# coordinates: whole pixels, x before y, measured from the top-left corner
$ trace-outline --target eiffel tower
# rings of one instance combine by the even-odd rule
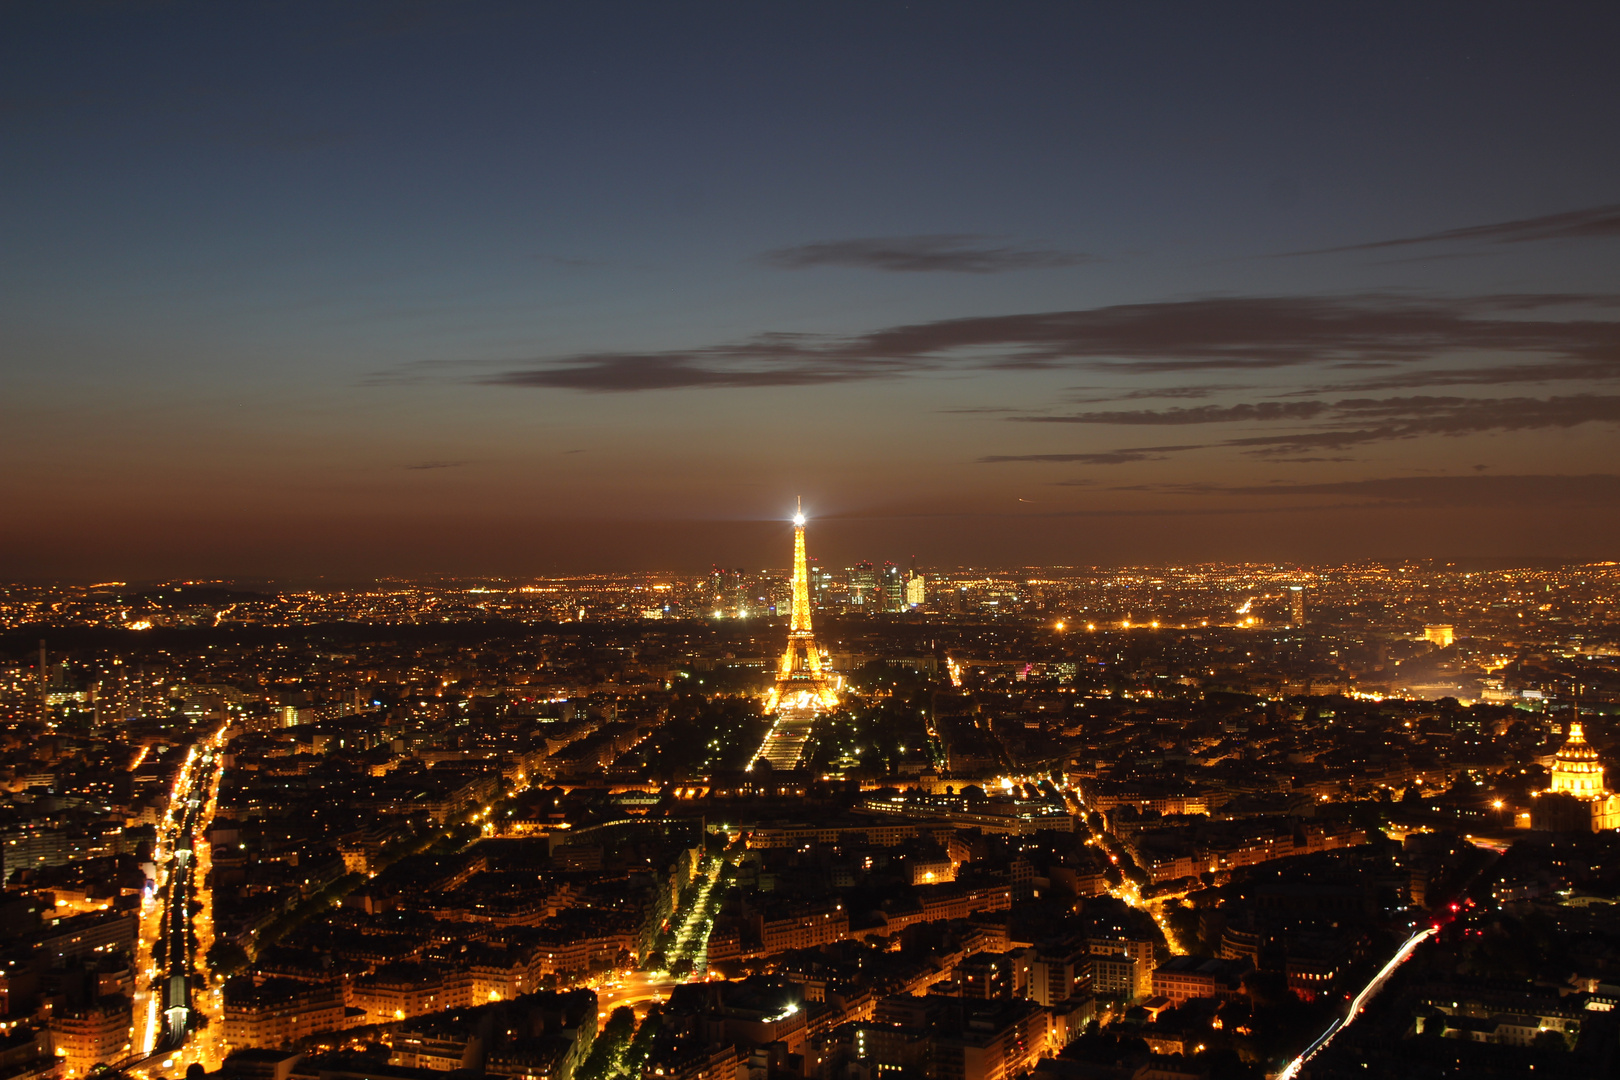
[[[776,683],[767,700],[767,709],[806,711],[819,711],[836,708],[838,704],[837,689],[823,669],[823,657],[812,630],[808,572],[805,544],[805,518],[801,505],[794,519],[795,529],[791,620],[787,647],[780,661]]]

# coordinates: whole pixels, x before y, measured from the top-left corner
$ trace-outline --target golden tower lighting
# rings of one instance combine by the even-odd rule
[[[834,709],[838,702],[836,690],[823,668],[823,655],[813,635],[805,538],[806,519],[801,504],[793,520],[795,526],[791,616],[788,643],[779,666],[776,684],[767,701],[767,708],[812,709]]]

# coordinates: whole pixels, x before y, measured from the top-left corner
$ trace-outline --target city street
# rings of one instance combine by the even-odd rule
[[[593,985],[603,1018],[620,1005],[638,1007],[665,1000],[674,987],[683,983],[702,979],[706,969],[706,948],[714,917],[724,896],[718,886],[727,861],[711,857],[706,863],[702,877],[688,905],[677,915],[673,927],[674,939],[666,956],[664,969],[623,973]],[[691,975],[684,979],[673,976],[670,971],[683,959],[691,962]]]
[[[138,1034],[135,1059],[127,1065],[135,1075],[159,1075],[182,1070],[195,1061],[217,1068],[207,1047],[190,1038],[200,991],[209,1005],[217,1003],[205,985],[198,985],[200,962],[212,940],[211,905],[205,882],[210,863],[206,836],[223,770],[220,752],[226,737],[224,728],[193,748],[177,780],[159,832],[154,858],[158,865],[158,886],[154,901],[142,913],[136,968],[143,976],[135,1004]],[[157,961],[161,942],[164,961]],[[194,916],[192,902],[201,904]]]
[[[1388,980],[1420,944],[1438,932],[1437,928],[1429,927],[1415,933],[1405,941],[1392,957],[1354,997],[1344,1017],[1336,1021],[1313,1043],[1279,1074],[1279,1080],[1292,1080],[1299,1075],[1305,1064],[1327,1047],[1339,1032],[1353,1023],[1369,1002],[1383,987]]]

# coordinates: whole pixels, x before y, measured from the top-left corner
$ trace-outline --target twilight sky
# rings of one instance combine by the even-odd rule
[[[795,495],[813,517],[811,550],[830,563],[915,556],[925,565],[1482,556],[1620,558],[1620,6],[1610,4],[416,3],[62,3],[0,6],[0,579],[560,571],[784,564]]]

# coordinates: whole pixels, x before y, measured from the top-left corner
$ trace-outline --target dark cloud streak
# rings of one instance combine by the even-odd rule
[[[909,236],[862,238],[806,244],[766,252],[761,258],[768,264],[787,270],[829,266],[899,272],[986,274],[1021,270],[1059,268],[1091,261],[1091,256],[1075,252],[986,245],[989,238],[975,234],[934,234]]]
[[[1303,433],[1247,437],[1227,440],[1224,445],[1243,448],[1260,457],[1310,450],[1341,450],[1357,445],[1430,436],[1455,437],[1478,433],[1569,428],[1588,423],[1620,423],[1620,396],[1577,395],[1568,397],[1471,399],[1450,397],[1417,397],[1378,399],[1349,399],[1334,404],[1335,417],[1342,421],[1374,421],[1370,426],[1345,426]]]
[[[1356,382],[1335,384],[1299,391],[1298,396],[1343,392],[1371,391],[1446,386],[1483,386],[1572,381],[1606,381],[1620,378],[1620,364],[1599,362],[1568,362],[1560,363],[1512,365],[1409,371]]]
[[[1093,465],[1116,465],[1155,459],[1160,456],[1138,451],[1121,450],[1117,451],[1090,453],[1057,453],[1014,455],[992,455],[979,458],[979,463],[1027,462],[1062,463]]]
[[[1469,506],[1514,506],[1577,503],[1612,505],[1620,501],[1620,474],[1588,474],[1584,475],[1479,475],[1381,478],[1309,484],[1241,485],[1166,485],[1157,490],[1185,494],[1254,497],[1357,497],[1371,499],[1382,505]]]
[[[581,354],[474,379],[489,385],[623,392],[678,389],[790,386],[904,376],[941,370],[989,371],[1075,369],[1146,375],[1199,371],[1276,369],[1313,365],[1346,367],[1413,366],[1457,352],[1514,353],[1547,361],[1620,369],[1620,320],[1523,318],[1540,307],[1613,303],[1613,297],[1510,295],[1449,299],[1372,294],[1355,296],[1218,298],[1125,305],[1092,309],[951,319],[891,327],[846,338],[772,332],[739,342],[678,351]]]
[[[1375,250],[1433,243],[1481,241],[1495,243],[1518,243],[1570,239],[1604,239],[1620,237],[1620,203],[1510,221],[1458,228],[1419,235],[1358,244],[1285,253],[1276,257],[1291,257]]]
[[[1118,425],[1183,425],[1248,421],[1302,420],[1316,418],[1333,407],[1323,402],[1272,402],[1159,410],[1103,411],[1064,415],[1026,415],[1009,418],[1019,422]]]
[[[1148,460],[1162,460],[1166,454],[1207,448],[1204,444],[1177,445],[1127,448],[1112,451],[1088,453],[1044,453],[1017,455],[991,455],[978,459],[979,463],[1027,462],[1068,463],[1096,465],[1116,465]]]
[[[1455,437],[1480,433],[1570,428],[1589,423],[1620,423],[1620,395],[1574,395],[1548,398],[1476,398],[1425,396],[1343,399],[1336,402],[1276,402],[1154,411],[1101,412],[1062,416],[1009,416],[1015,422],[1067,423],[1130,426],[1179,426],[1211,423],[1280,422],[1321,419],[1325,426],[1305,431],[1235,437],[1216,443],[1176,446],[1122,448],[1114,451],[989,456],[978,459],[982,464],[1021,461],[1105,465],[1147,460],[1153,455],[1219,447],[1237,448],[1253,456],[1275,458],[1279,455],[1328,450],[1344,450],[1358,445],[1431,436]]]
[[[823,382],[842,382],[881,377],[891,373],[878,366],[867,368],[832,365],[818,366],[810,363],[761,368],[738,368],[703,365],[700,359],[687,354],[609,354],[578,357],[568,364],[499,373],[475,380],[485,385],[566,389],[594,392],[627,392],[695,388],[747,388],[800,386]]]

